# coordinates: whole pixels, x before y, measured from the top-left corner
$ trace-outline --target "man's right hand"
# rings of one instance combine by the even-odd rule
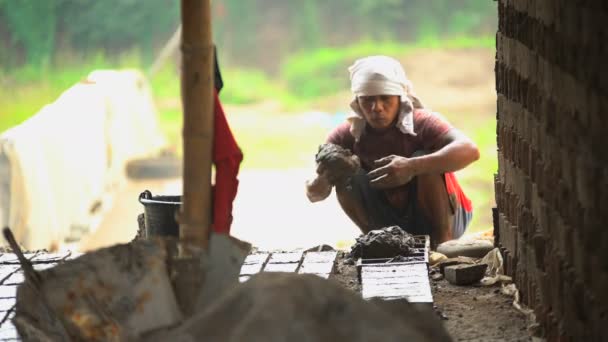
[[[317,169],[318,174],[315,179],[306,182],[307,196],[310,202],[316,202],[321,201],[327,198],[331,194],[332,186],[327,176],[327,173],[322,170]]]

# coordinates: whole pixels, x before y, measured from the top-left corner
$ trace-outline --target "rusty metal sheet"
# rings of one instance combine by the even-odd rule
[[[86,254],[75,260],[66,261],[50,269],[38,272],[41,279],[42,288],[36,289],[27,282],[19,286],[19,301],[17,305],[18,318],[33,320],[39,324],[35,327],[41,331],[54,332],[65,335],[64,330],[75,339],[96,340],[110,340],[123,333],[135,336],[147,331],[174,325],[183,318],[179,309],[167,270],[167,246],[161,241],[146,241],[142,240],[129,244],[117,245]],[[0,286],[0,297],[15,297],[15,286]],[[70,323],[63,326],[63,330],[56,326],[51,318],[57,314],[61,314],[64,321]],[[41,296],[46,297],[45,310],[40,310]],[[91,319],[82,320],[83,314]]]
[[[299,265],[298,263],[276,263],[274,264],[268,263],[264,269],[264,272],[287,272],[292,273],[296,271]]]
[[[298,263],[302,260],[303,252],[299,251],[301,252],[278,253],[273,253],[270,258],[268,262],[268,264],[290,263]]]

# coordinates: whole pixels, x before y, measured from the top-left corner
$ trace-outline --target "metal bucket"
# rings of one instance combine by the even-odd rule
[[[149,190],[146,190],[140,194],[139,201],[144,207],[144,218],[146,233],[146,237],[161,236],[170,236],[179,237],[179,226],[176,220],[176,216],[181,204],[181,196],[153,196]]]

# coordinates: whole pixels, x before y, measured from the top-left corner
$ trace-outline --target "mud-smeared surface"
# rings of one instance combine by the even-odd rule
[[[406,232],[397,226],[393,226],[375,230],[373,230],[368,233],[357,238],[355,243],[352,248],[349,256],[354,260],[361,258],[371,259],[372,258],[392,258],[396,256],[408,256],[412,251],[415,246],[415,240],[414,236]]]
[[[360,293],[361,291],[361,286],[358,281],[357,268],[355,264],[349,257],[347,252],[343,251],[339,251],[336,260],[334,270],[328,279],[334,280],[338,282],[343,286],[355,292]]]
[[[339,185],[348,184],[350,179],[360,168],[360,163],[358,158],[353,155],[351,151],[334,144],[327,143],[319,146],[319,150],[315,157],[316,161],[326,173],[332,185]]]

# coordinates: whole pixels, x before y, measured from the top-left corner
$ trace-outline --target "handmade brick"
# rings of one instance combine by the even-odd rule
[[[291,252],[289,253],[273,253],[270,258],[268,262],[269,264],[286,263],[298,263],[302,260],[303,252]]]
[[[304,263],[325,262],[334,262],[337,256],[337,252],[335,251],[327,251],[325,252],[307,252],[304,257]]]
[[[3,299],[10,298],[15,298],[16,296],[16,290],[17,286],[11,285],[3,285],[1,286],[0,287],[0,299],[5,298]]]
[[[461,265],[449,266],[445,268],[445,277],[447,281],[453,284],[458,285],[469,285],[477,282],[482,279],[484,275],[487,268],[487,264],[477,264],[467,265],[463,264]]]
[[[264,272],[287,272],[291,273],[295,272],[298,268],[299,264],[297,263],[280,263],[272,264],[268,263],[264,269]]]
[[[255,253],[247,256],[243,263],[244,264],[258,264],[262,263],[262,264],[266,262],[270,254],[268,253]]]
[[[367,265],[362,266],[361,276],[362,280],[362,298],[367,299],[377,297],[386,300],[401,298],[406,298],[409,302],[428,303],[432,303],[432,296],[428,274],[428,267],[426,263],[415,263],[413,264],[391,265]]]
[[[334,264],[333,261],[322,263],[324,262],[308,262],[304,261],[299,269],[298,273],[309,274],[323,274],[327,273],[328,274],[332,272]]]

